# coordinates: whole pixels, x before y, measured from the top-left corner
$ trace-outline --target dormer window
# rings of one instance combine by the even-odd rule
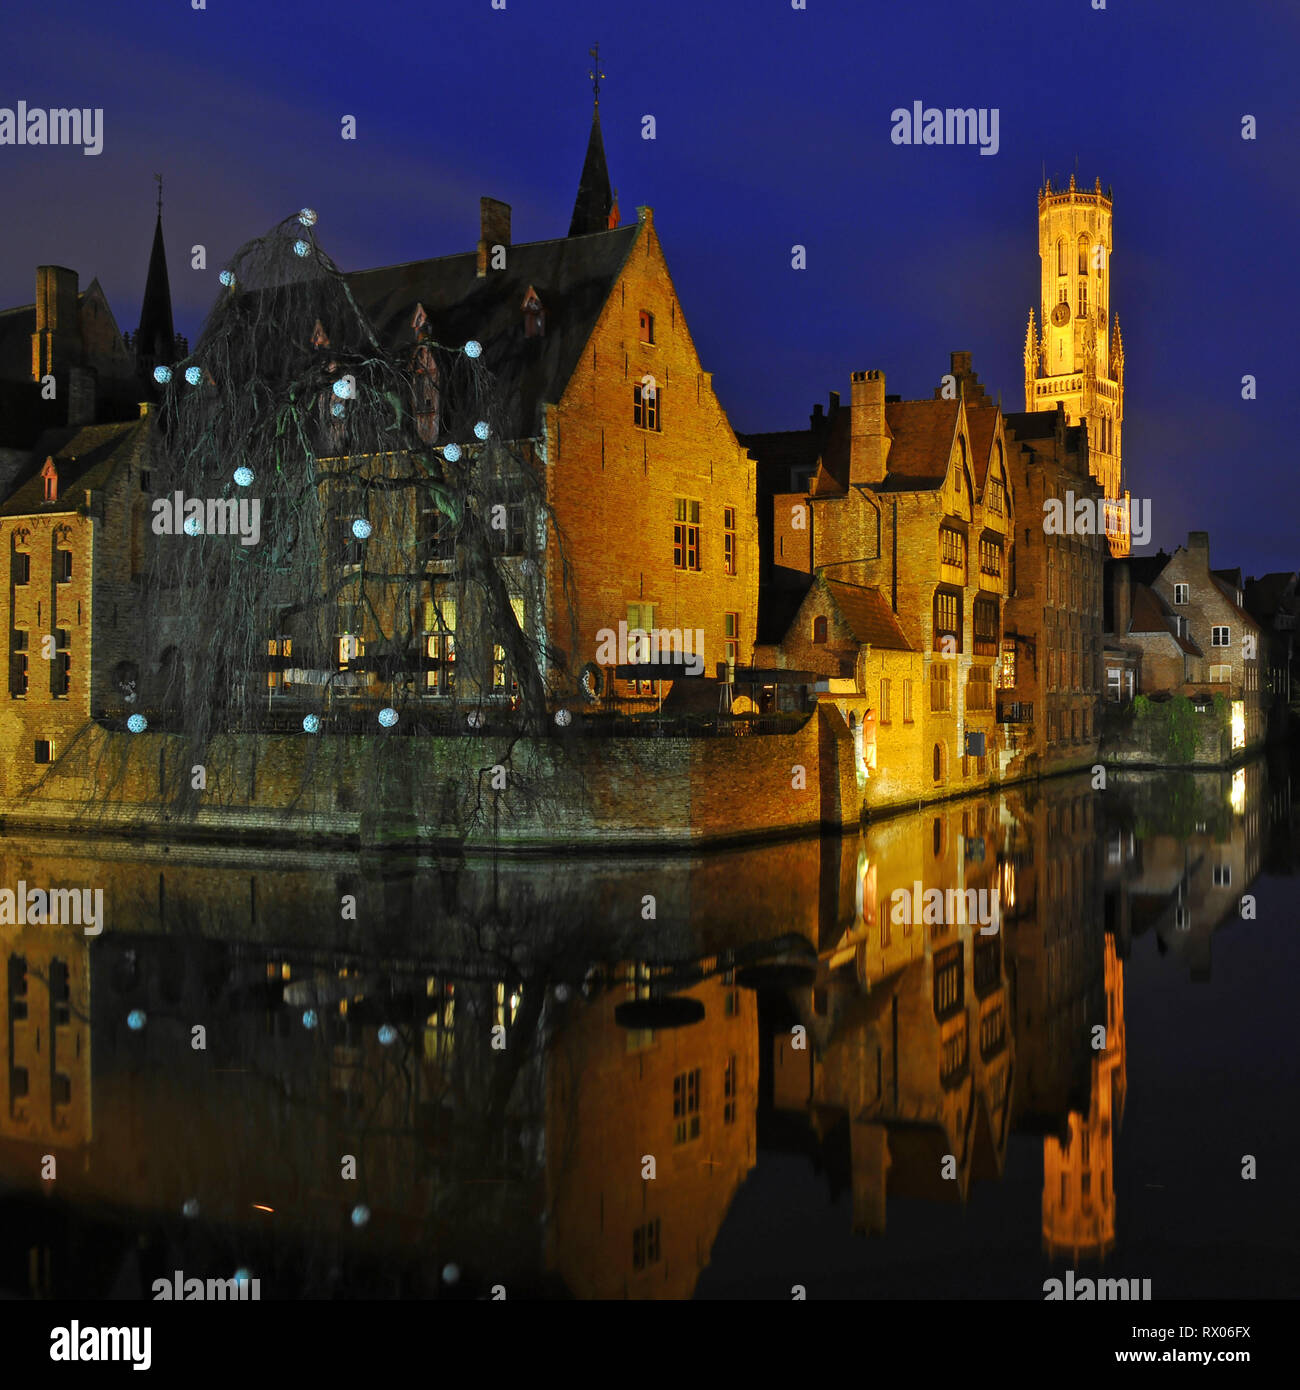
[[[44,502],[53,502],[58,500],[58,475],[52,457],[48,457],[42,470],[41,475],[44,485]]]
[[[525,337],[544,337],[545,323],[544,311],[539,298],[534,288],[530,286],[525,296],[521,306],[524,317]]]

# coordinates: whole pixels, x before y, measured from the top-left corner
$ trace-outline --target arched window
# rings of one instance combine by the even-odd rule
[[[1077,250],[1078,259],[1077,274],[1086,275],[1089,269],[1089,249],[1087,235],[1082,233],[1078,237]]]
[[[937,783],[942,782],[946,776],[947,755],[945,746],[941,743],[935,743],[933,753],[933,780]]]
[[[1058,275],[1068,275],[1067,243],[1063,237],[1058,240],[1057,247]]]
[[[824,644],[827,640],[827,619],[824,615],[820,615],[814,618],[813,627],[812,639],[815,644]]]

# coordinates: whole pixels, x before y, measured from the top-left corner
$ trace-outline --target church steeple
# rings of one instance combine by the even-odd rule
[[[594,100],[592,125],[585,159],[568,235],[575,236],[607,230],[618,225],[617,205],[611,189],[599,119],[599,84],[604,75],[599,69],[598,44],[590,52],[595,65],[590,75],[593,82]]]
[[[137,369],[143,376],[151,374],[155,366],[172,364],[176,359],[176,342],[161,220],[161,176],[156,176],[159,185],[157,217],[139,324],[134,340]]]

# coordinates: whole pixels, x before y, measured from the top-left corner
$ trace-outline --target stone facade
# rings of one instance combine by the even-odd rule
[[[1076,504],[1081,500],[1096,522],[1095,503],[1103,494],[1091,477],[1085,428],[1068,424],[1064,408],[1051,413],[1011,415],[1007,422],[1014,443],[1009,454],[1020,520],[1014,592],[1008,601],[998,699],[1007,739],[1025,768],[1051,772],[1092,765],[1097,754],[1102,618],[1102,572],[1107,550],[1105,536],[1092,529],[1081,533],[1075,526]],[[1046,505],[1058,501],[1069,531],[1048,530]]]

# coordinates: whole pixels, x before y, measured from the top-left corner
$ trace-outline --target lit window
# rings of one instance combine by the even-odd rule
[[[673,1083],[674,1144],[681,1144],[700,1137],[700,1096],[701,1070],[697,1069],[675,1076]]]
[[[289,684],[282,659],[292,655],[292,639],[286,636],[268,639],[267,654],[271,659],[267,679],[268,689],[275,690],[286,688]]]
[[[724,573],[730,576],[736,575],[737,567],[736,509],[732,507],[725,507],[724,512]]]
[[[675,505],[674,546],[674,567],[680,570],[700,571],[700,502],[677,497]]]
[[[424,694],[431,696],[447,696],[455,693],[456,631],[456,600],[448,597],[426,601],[424,615],[426,664]]]
[[[724,615],[724,654],[728,667],[729,676],[733,673],[739,661],[739,637],[740,613],[729,612]]]
[[[660,1219],[655,1220],[635,1228],[633,1234],[633,1269],[638,1271],[660,1262]]]
[[[651,431],[661,431],[662,390],[653,385],[644,388],[637,383],[634,387],[634,426]]]

